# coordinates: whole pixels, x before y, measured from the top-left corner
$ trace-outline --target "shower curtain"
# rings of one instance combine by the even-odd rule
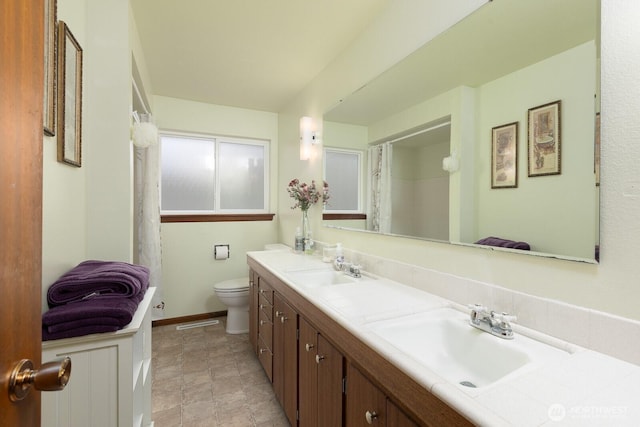
[[[369,148],[368,156],[369,162],[368,168],[369,176],[369,192],[367,212],[367,229],[383,233],[389,233],[391,229],[392,202],[391,197],[391,175],[392,153],[392,142],[387,142]]]
[[[142,114],[139,121],[134,121],[132,138],[135,154],[135,222],[137,233],[138,249],[137,247],[138,263],[149,268],[150,272],[150,286],[157,287],[152,304],[152,319],[159,319],[164,318],[164,304],[161,283],[161,247],[160,224],[159,187],[159,144],[157,127],[152,123],[150,115]]]

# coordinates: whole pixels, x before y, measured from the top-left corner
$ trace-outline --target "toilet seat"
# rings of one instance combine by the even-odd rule
[[[233,293],[237,293],[249,290],[248,278],[238,278],[220,282],[215,284],[214,287],[216,293],[221,293],[226,294]]]

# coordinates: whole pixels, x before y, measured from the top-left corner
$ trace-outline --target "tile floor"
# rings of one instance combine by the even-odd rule
[[[152,385],[152,417],[155,427],[220,427],[266,426],[285,427],[290,426],[276,399],[271,386],[248,342],[248,334],[226,335],[224,328],[225,318],[218,318],[220,324],[176,331],[176,325],[154,327],[152,331],[153,354],[152,359],[153,380]]]

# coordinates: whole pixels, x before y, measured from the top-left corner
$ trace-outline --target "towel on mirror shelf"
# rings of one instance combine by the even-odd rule
[[[501,238],[495,237],[487,237],[477,241],[475,244],[491,246],[525,250],[530,250],[530,245],[525,242],[509,240]]]

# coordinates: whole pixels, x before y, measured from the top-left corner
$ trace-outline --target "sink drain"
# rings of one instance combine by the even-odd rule
[[[461,381],[460,384],[467,387],[473,388],[477,388],[477,386],[471,382],[469,381]]]

